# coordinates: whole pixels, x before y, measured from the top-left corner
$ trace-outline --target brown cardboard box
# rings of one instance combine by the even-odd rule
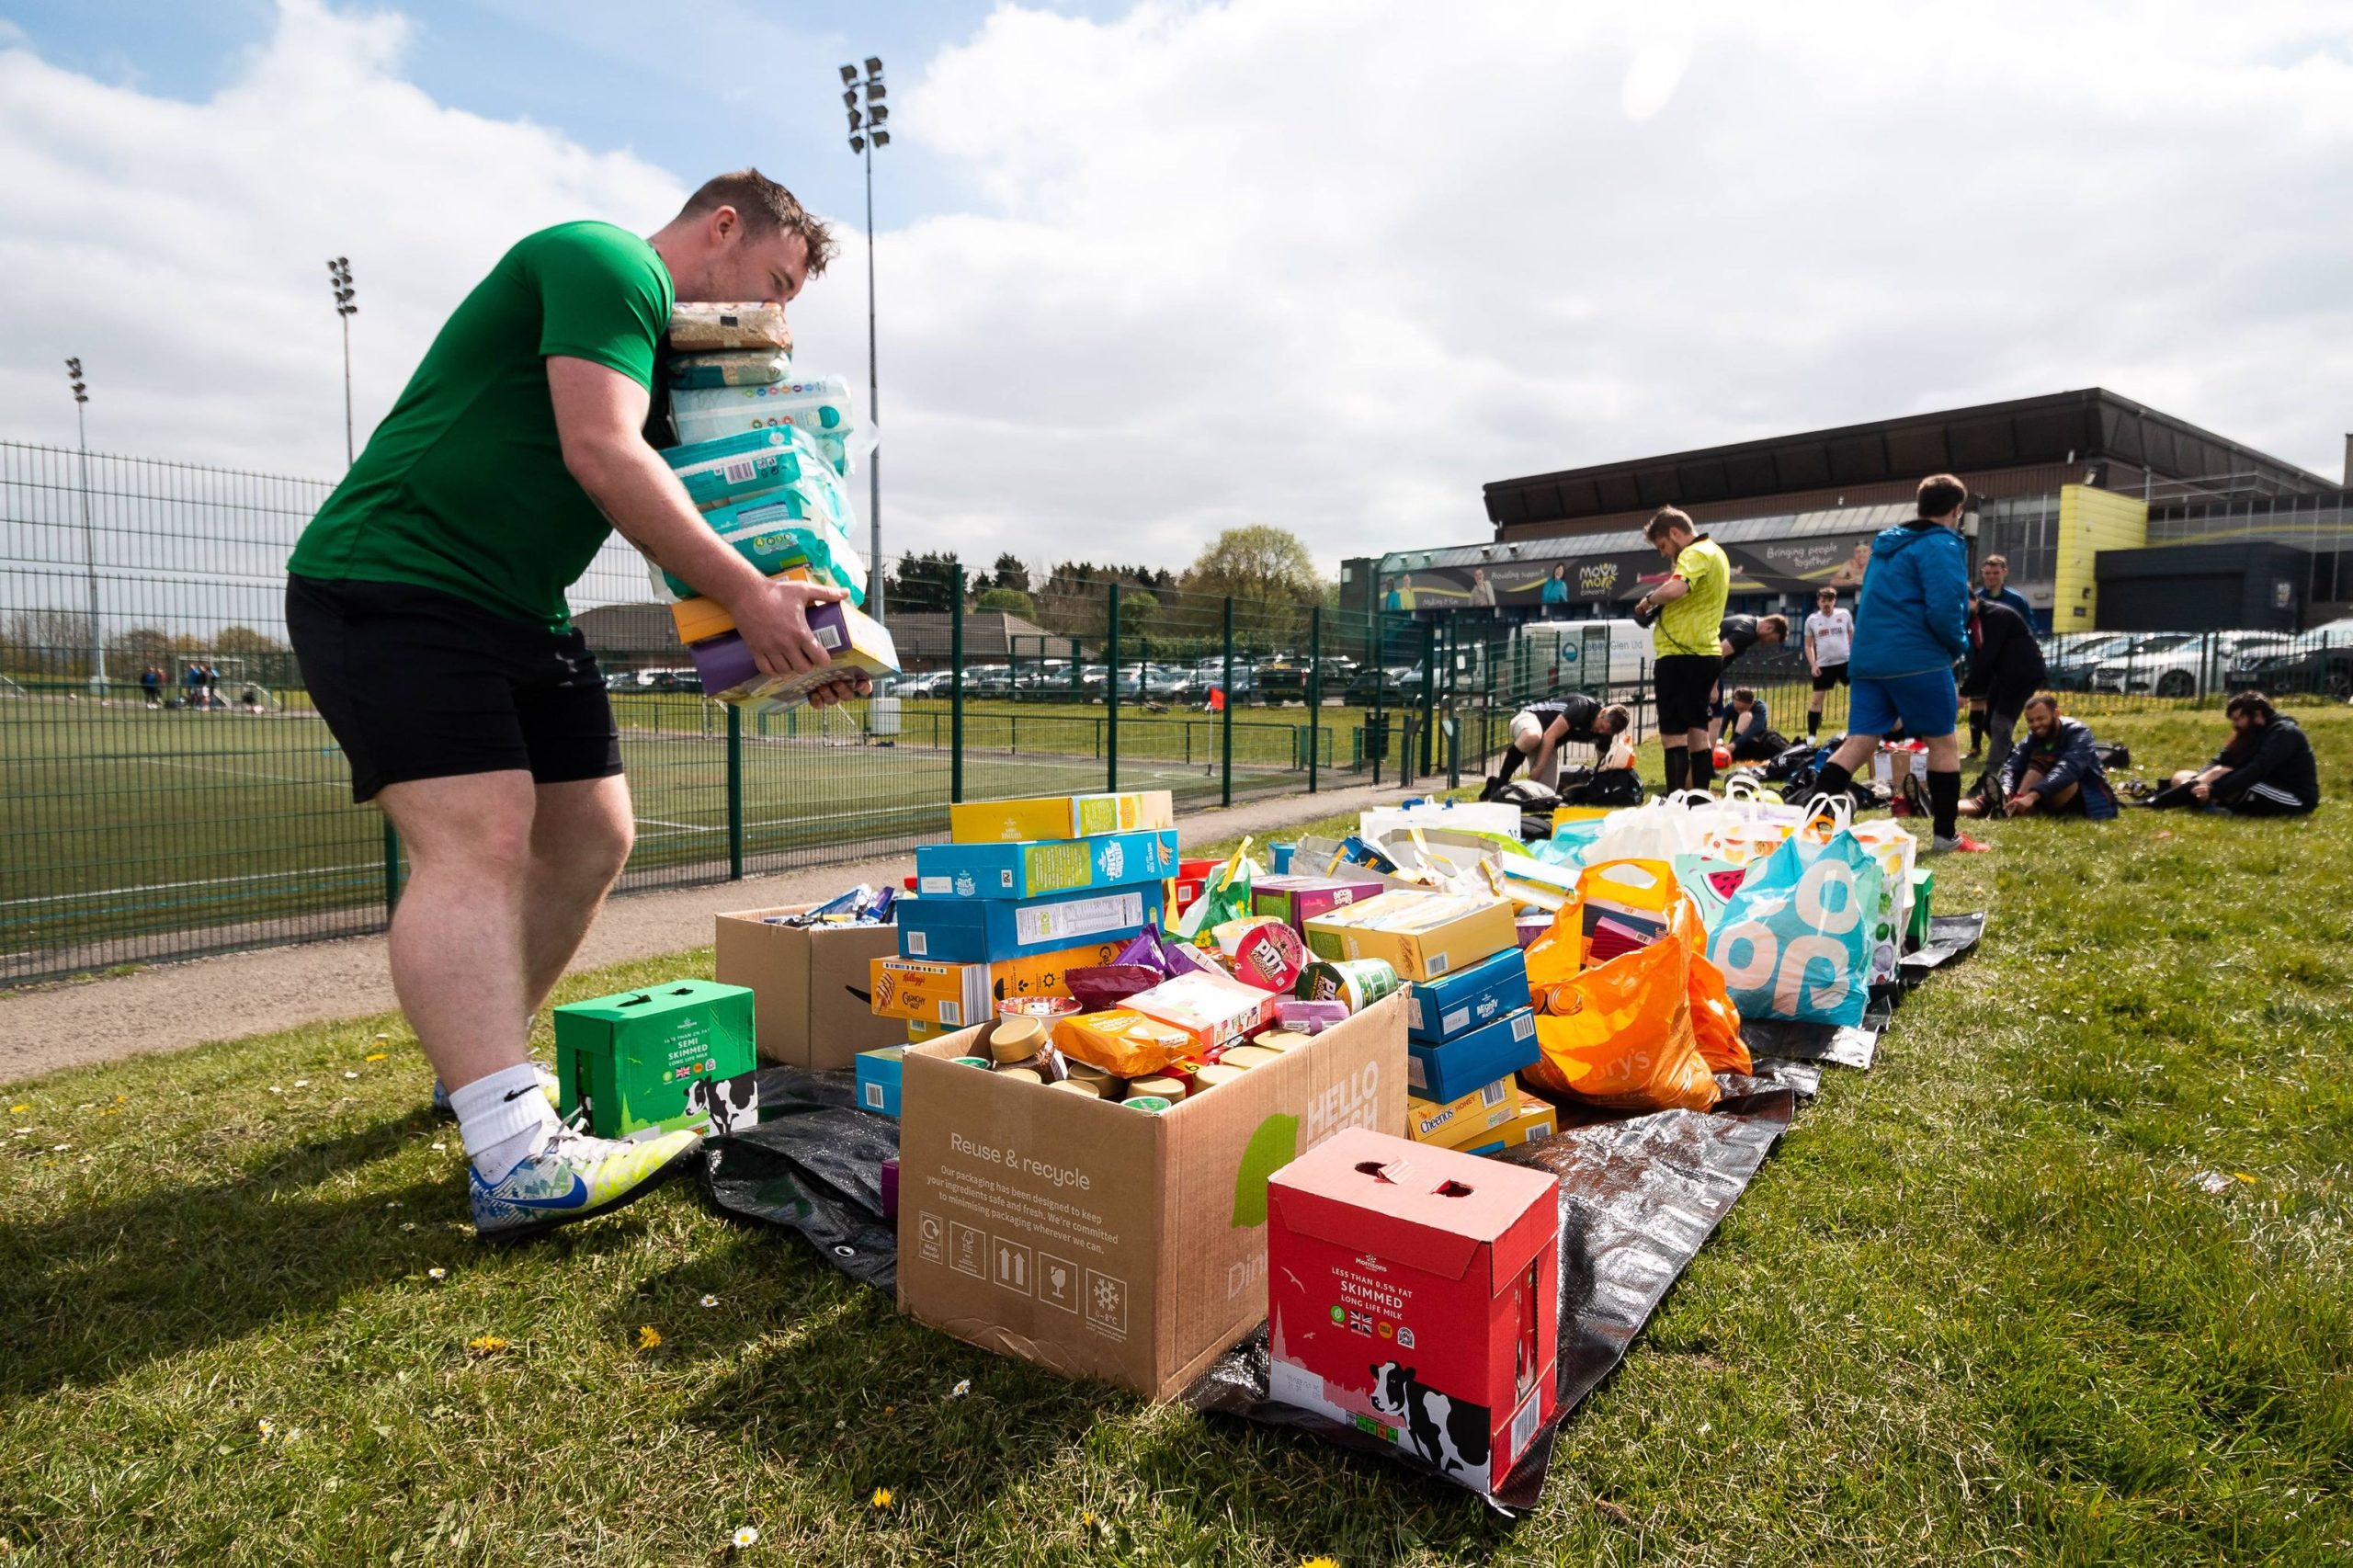
[[[715,977],[722,983],[748,986],[754,991],[756,1048],[761,1061],[819,1070],[851,1069],[859,1052],[905,1042],[904,1020],[877,1017],[870,1012],[870,967],[871,959],[896,954],[898,935],[894,925],[796,927],[766,925],[765,916],[800,913],[809,905],[790,905],[717,915],[715,942]]]
[[[907,1047],[903,1065],[898,1291],[901,1308],[957,1337],[1074,1376],[1097,1376],[1161,1400],[1174,1396],[1266,1316],[1266,1179],[1276,1169],[1347,1126],[1395,1130],[1405,1118],[1405,998],[1398,994],[1234,1081],[1153,1114],[1000,1077],[950,1060],[972,1052],[975,1030]]]

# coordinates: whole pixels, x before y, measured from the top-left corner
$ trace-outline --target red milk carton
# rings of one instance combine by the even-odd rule
[[[1558,1315],[1558,1179],[1551,1175],[1359,1128],[1341,1132],[1277,1171],[1268,1183],[1267,1255],[1273,1398],[1387,1437],[1467,1487],[1492,1494],[1554,1413]]]

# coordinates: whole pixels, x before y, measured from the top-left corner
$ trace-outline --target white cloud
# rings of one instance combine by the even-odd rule
[[[2353,221],[2339,199],[2353,156],[2353,9],[2344,4],[1973,7],[1637,6],[1239,0],[1220,6],[1147,5],[1109,24],[1006,6],[893,93],[902,143],[963,167],[972,201],[885,230],[880,249],[887,533],[892,546],[1183,563],[1218,526],[1267,519],[1299,528],[1322,559],[1481,536],[1483,480],[1942,405],[2100,383],[2332,474],[2353,396],[2353,314],[2341,286]],[[36,438],[71,429],[55,360],[80,352],[96,381],[98,445],[280,471],[331,473],[340,466],[336,346],[320,259],[350,253],[359,272],[359,406],[381,414],[445,312],[511,239],[545,222],[594,213],[650,231],[680,194],[672,171],[438,105],[400,77],[401,20],[285,0],[278,32],[233,87],[182,105],[61,72],[0,37],[0,269],[7,275],[0,432]],[[795,310],[804,362],[863,374],[864,256],[856,244]]]

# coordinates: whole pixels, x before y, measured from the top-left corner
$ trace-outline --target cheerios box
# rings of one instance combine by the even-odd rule
[[[681,979],[554,1008],[560,1110],[566,1118],[585,1108],[590,1131],[600,1137],[642,1139],[677,1130],[709,1131],[717,1085],[755,1069],[754,993],[745,986]]]

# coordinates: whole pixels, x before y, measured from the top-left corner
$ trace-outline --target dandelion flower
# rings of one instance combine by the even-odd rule
[[[1339,1568],[1337,1561],[1330,1556],[1320,1555],[1304,1561],[1300,1568]]]
[[[877,1487],[870,1497],[870,1506],[877,1509],[889,1508],[893,1503],[893,1494],[890,1488]]]
[[[363,1059],[366,1062],[376,1062],[387,1060],[389,1053],[381,1051],[368,1053]]]
[[[434,1267],[427,1269],[427,1278],[437,1281],[446,1279],[448,1272],[446,1268],[441,1267]]]
[[[1081,1519],[1082,1527],[1092,1528],[1097,1524],[1097,1517],[1091,1510],[1082,1512]]]
[[[756,1528],[747,1524],[740,1527],[734,1531],[731,1539],[733,1546],[738,1549],[746,1549],[756,1544],[759,1538],[759,1532]]]
[[[468,1341],[467,1346],[469,1350],[482,1354],[494,1354],[508,1347],[509,1341],[497,1335],[483,1335]]]
[[[699,1305],[706,1309],[715,1308],[720,1304],[718,1297],[714,1294],[706,1294],[700,1298]]]
[[[20,1115],[29,1112],[31,1106],[28,1103],[19,1103],[11,1106],[9,1109],[11,1115]]]
[[[651,1325],[641,1325],[638,1334],[637,1349],[643,1351],[658,1347],[662,1342],[662,1335]]]

